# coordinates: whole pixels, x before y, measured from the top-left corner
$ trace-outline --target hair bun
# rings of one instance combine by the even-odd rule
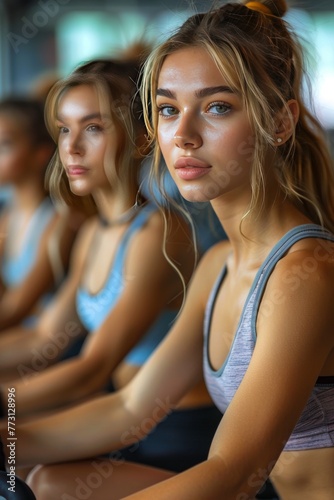
[[[269,12],[273,15],[279,17],[283,17],[285,13],[286,13],[288,9],[287,4],[285,0],[259,0],[255,1],[245,0],[244,5],[252,9],[252,10],[256,10],[260,12],[267,13],[269,14]]]
[[[152,50],[153,47],[151,43],[143,39],[139,39],[121,50],[119,52],[116,56],[117,59],[126,62],[134,62],[132,61],[144,62]]]

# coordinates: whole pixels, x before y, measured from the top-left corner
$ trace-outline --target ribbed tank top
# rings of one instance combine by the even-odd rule
[[[329,258],[334,260],[334,250],[326,245],[326,240],[334,241],[334,235],[315,224],[306,224],[294,228],[287,233],[283,237],[273,248],[259,269],[247,297],[231,348],[223,364],[218,370],[214,370],[210,364],[208,347],[212,314],[217,296],[227,272],[226,267],[223,268],[212,290],[207,304],[204,323],[204,351],[203,355],[204,375],[208,390],[217,407],[224,413],[237,390],[248,368],[254,349],[256,341],[256,321],[260,302],[267,282],[276,264],[285,254],[294,243],[305,238],[319,238],[319,250],[330,250]],[[285,451],[292,450],[300,450],[330,447],[334,447],[334,375],[330,377],[319,377],[304,409],[284,449]]]

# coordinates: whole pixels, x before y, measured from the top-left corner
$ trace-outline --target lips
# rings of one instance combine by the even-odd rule
[[[80,165],[69,165],[66,170],[67,171],[67,175],[72,176],[81,175],[86,173],[88,169]]]
[[[198,159],[191,157],[181,157],[176,161],[174,165],[175,169],[186,168],[192,168],[190,167],[197,168],[210,168],[210,165]]]
[[[204,162],[198,159],[191,157],[182,157],[177,160],[174,165],[176,172],[177,176],[181,179],[188,181],[195,180],[206,175],[211,170],[211,166]]]

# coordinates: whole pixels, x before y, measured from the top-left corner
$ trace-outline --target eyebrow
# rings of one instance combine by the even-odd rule
[[[93,119],[97,119],[102,120],[108,117],[107,115],[100,115],[102,114],[98,112],[94,112],[94,113],[89,114],[82,117],[79,121],[81,123],[85,123],[83,122],[89,121]],[[64,121],[61,115],[62,114],[57,114],[56,119],[60,121]]]
[[[234,92],[230,87],[226,86],[215,86],[213,87],[209,87],[201,89],[195,92],[196,97],[201,98],[213,95],[219,93],[225,93],[234,94]],[[172,99],[176,99],[176,95],[175,92],[168,90],[169,89],[158,88],[156,94],[157,96],[161,96],[166,97]]]

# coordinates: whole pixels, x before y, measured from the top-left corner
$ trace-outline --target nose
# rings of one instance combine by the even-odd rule
[[[70,131],[67,135],[65,142],[63,145],[65,148],[66,153],[72,155],[77,154],[82,155],[84,149],[83,144],[82,138],[80,134],[76,134]]]
[[[174,140],[175,144],[178,148],[185,149],[194,149],[199,148],[202,144],[202,138],[199,132],[197,127],[196,120],[190,117],[182,117],[178,127],[174,135]]]

